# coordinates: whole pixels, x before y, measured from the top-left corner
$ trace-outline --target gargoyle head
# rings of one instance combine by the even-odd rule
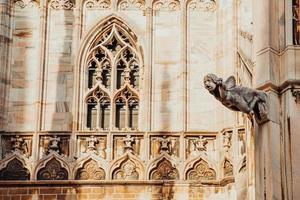
[[[221,85],[222,83],[222,79],[217,77],[216,75],[212,74],[207,74],[204,78],[204,85],[207,90],[211,93],[212,93],[216,90],[217,86]]]

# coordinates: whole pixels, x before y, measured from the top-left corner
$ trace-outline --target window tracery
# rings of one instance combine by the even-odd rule
[[[141,56],[135,43],[136,41],[131,35],[132,33],[127,30],[123,23],[121,26],[117,23],[110,23],[106,28],[104,25],[103,32],[94,40],[87,57],[87,67],[86,71],[87,77],[87,87],[88,92],[85,96],[86,112],[87,116],[86,121],[86,128],[93,130],[106,130],[110,129],[129,130],[136,130],[138,127],[139,97],[140,77]]]

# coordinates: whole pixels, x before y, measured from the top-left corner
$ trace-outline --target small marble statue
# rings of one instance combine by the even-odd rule
[[[95,152],[93,153],[97,154],[96,148],[96,144],[99,142],[98,138],[97,138],[92,135],[93,136],[91,136],[87,138],[86,137],[87,147],[87,152]]]
[[[205,151],[207,150],[206,146],[208,142],[207,139],[202,136],[199,136],[199,138],[193,140],[193,143],[196,151],[200,152]]]
[[[126,137],[123,138],[124,146],[124,151],[128,151],[133,153],[133,143],[135,142],[135,138],[131,137],[128,133],[126,136]]]
[[[236,86],[236,81],[234,77],[230,76],[225,82],[220,78],[213,74],[209,74],[204,77],[204,84],[206,89],[218,100],[225,106],[230,109],[236,111],[240,111],[252,116],[254,115],[257,122],[260,123],[264,123],[267,119],[267,113],[268,115],[267,106],[267,96],[264,92],[245,87],[240,86]]]

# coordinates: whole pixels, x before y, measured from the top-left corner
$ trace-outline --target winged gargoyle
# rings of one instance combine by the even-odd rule
[[[234,76],[230,76],[224,83],[222,78],[218,78],[215,74],[209,74],[204,77],[204,84],[206,89],[218,100],[225,106],[230,109],[236,111],[240,111],[252,116],[254,115],[257,122],[262,123],[268,120],[267,98],[267,94],[262,91],[255,90],[250,88],[240,86],[236,86],[236,81]]]

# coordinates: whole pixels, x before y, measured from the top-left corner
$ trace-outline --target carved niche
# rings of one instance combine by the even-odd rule
[[[101,157],[104,159],[106,158],[106,137],[102,136],[97,136],[91,135],[93,136],[78,136],[78,140],[77,147],[79,150],[79,157],[84,155],[86,154],[90,154],[92,153]]]
[[[228,177],[233,176],[233,165],[226,159],[225,158],[224,167],[223,165],[224,173],[224,177]]]
[[[127,157],[127,159],[123,161],[119,168],[116,169],[113,174],[113,179],[118,180],[138,180],[139,178],[139,174],[135,163],[129,159]]]
[[[300,45],[300,8],[299,4],[300,4],[299,0],[293,0],[292,14],[293,16],[292,15],[293,29],[293,41],[294,45]]]
[[[151,147],[150,151],[151,155],[151,158],[155,157],[161,154],[167,154],[171,156],[175,156],[178,157],[179,155],[179,137],[168,136],[164,135],[165,136],[155,136],[151,137]]]
[[[114,158],[116,158],[122,156],[124,153],[129,152],[135,155],[139,156],[141,153],[141,146],[143,145],[144,141],[143,137],[140,135],[132,135],[126,134],[128,135],[119,136],[119,135],[114,137]]]
[[[143,0],[124,0],[119,2],[118,7],[121,10],[144,10],[145,8],[145,1]]]
[[[32,155],[32,136],[16,135],[10,136],[12,135],[3,135],[1,138],[2,157],[6,156],[12,153],[19,153],[17,154],[23,155],[27,157]]]
[[[196,181],[205,180],[216,180],[216,171],[209,167],[208,163],[206,162],[202,159],[198,160],[200,161],[195,162],[192,168],[187,171],[187,179],[190,180],[198,180]]]
[[[37,179],[40,180],[67,180],[68,178],[68,173],[67,171],[61,164],[57,159],[53,158],[47,162],[45,166],[38,171],[37,175]]]
[[[20,161],[16,158],[15,158],[9,162],[5,168],[0,171],[0,180],[29,180],[30,178],[30,173],[28,169],[24,167],[21,161]]]
[[[173,166],[171,162],[164,158],[162,160],[158,162],[155,168],[151,170],[150,175],[150,179],[155,180],[174,180],[179,179],[179,173],[177,169]]]
[[[99,167],[98,166],[96,161],[92,159],[90,159],[84,163],[83,167],[78,169],[76,175],[76,180],[104,180],[105,178],[105,173],[104,169],[103,169]]]
[[[69,154],[69,150],[70,136],[62,135],[56,135],[52,136],[41,136],[40,139],[40,158],[44,156],[54,152],[60,155],[68,156]]]

